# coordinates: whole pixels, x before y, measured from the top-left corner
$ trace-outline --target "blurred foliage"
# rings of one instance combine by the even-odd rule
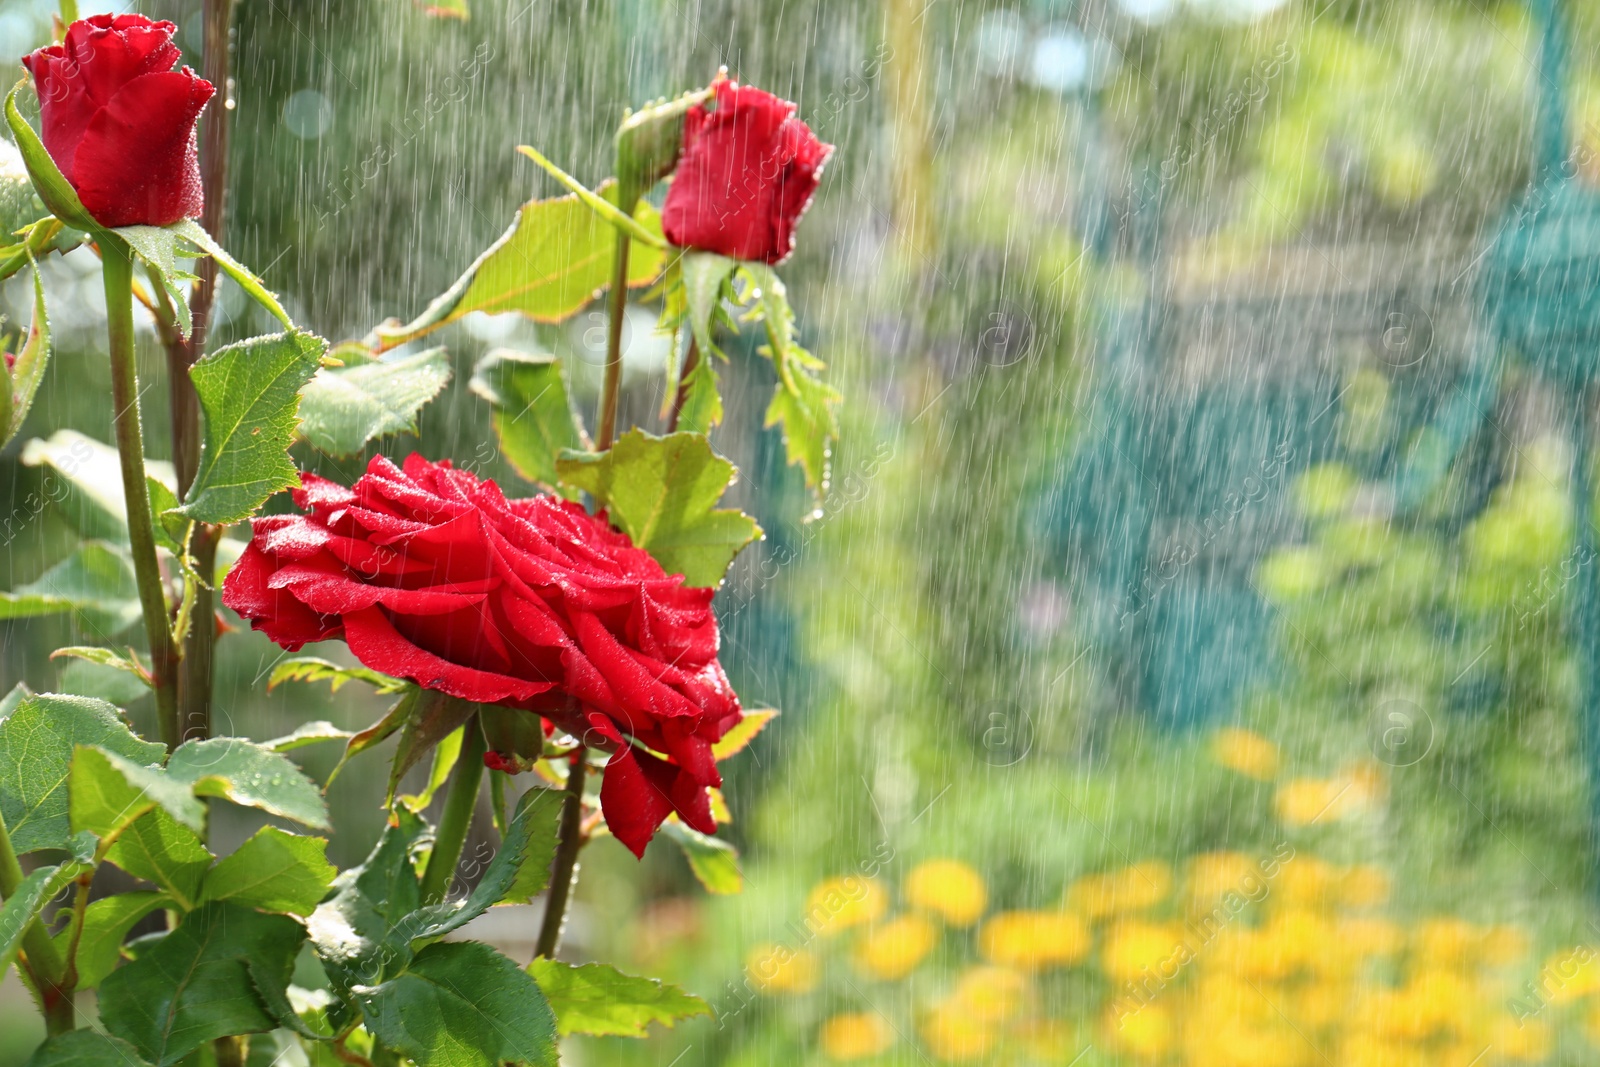
[[[908,253],[892,188],[884,85],[870,71],[884,32],[880,4],[647,0],[474,3],[470,21],[439,20],[396,0],[278,1],[240,6],[235,174],[227,245],[287,295],[295,317],[335,340],[417,312],[502,231],[519,203],[557,190],[512,148],[533,142],[594,185],[622,107],[705,82],[717,66],[794,99],[822,138],[840,145],[785,276],[812,348],[851,401],[820,516],[756,417],[718,429],[718,447],[777,490],[744,506],[769,532],[738,564],[720,600],[726,661],[746,704],[785,710],[729,771],[732,835],[750,858],[744,895],[706,902],[676,852],[654,849],[642,865],[603,843],[586,856],[574,932],[581,949],[704,995],[723,1018],[687,1024],[649,1044],[580,1038],[577,1055],[602,1063],[981,1062],[1082,1062],[1178,1062],[1193,1026],[1259,1024],[1274,1037],[1238,1063],[1298,1063],[1309,1054],[1274,1018],[1217,999],[1232,956],[1203,952],[1178,989],[1109,1030],[1103,1013],[1141,933],[1184,917],[1179,891],[1219,852],[1262,858],[1287,839],[1290,871],[1330,871],[1328,886],[1387,883],[1384,901],[1270,892],[1230,933],[1298,969],[1250,975],[1289,1018],[1330,1011],[1357,1022],[1309,1043],[1351,1063],[1432,1063],[1469,1037],[1523,1062],[1590,1063],[1589,1004],[1561,1007],[1510,1033],[1508,999],[1592,940],[1585,871],[1593,840],[1583,809],[1567,599],[1573,559],[1565,452],[1537,386],[1513,379],[1489,429],[1416,522],[1396,522],[1382,505],[1384,470],[1420,417],[1406,397],[1438,389],[1439,360],[1407,377],[1354,361],[1328,428],[1338,448],[1295,476],[1291,529],[1252,574],[1272,610],[1272,676],[1231,709],[1250,734],[1168,734],[1153,728],[1103,656],[1075,630],[1074,565],[1033,536],[1027,514],[1082,439],[1104,333],[1152,288],[1136,203],[1153,185],[1169,251],[1202,245],[1224,268],[1253,262],[1268,247],[1369,241],[1464,247],[1485,239],[1529,174],[1536,46],[1523,4],[1502,0],[1294,0],[1254,18],[1223,18],[1212,3],[1171,3],[1172,18],[1144,22],[1111,3],[920,3],[936,249]],[[490,444],[489,408],[467,392],[470,366],[491,345],[554,352],[570,365],[580,406],[593,403],[584,316],[571,331],[472,319],[448,331],[455,381],[392,452],[418,446],[523,488]],[[263,691],[275,650],[252,634],[222,642],[219,709],[228,730],[268,738],[313,718],[359,728],[382,714],[381,697],[305,686]],[[64,425],[110,439],[92,284],[62,305],[59,355],[29,424],[34,436]],[[18,517],[0,568],[7,589],[39,575],[71,542],[54,509],[30,509],[40,472],[7,463],[0,498]],[[1600,177],[1600,9],[1573,2],[1574,144],[1580,175]],[[1111,42],[1118,58],[1097,92],[1058,92],[1030,47],[1079,25]],[[61,622],[6,629],[6,684],[81,636]],[[848,898],[874,884],[847,931],[798,955],[812,893]],[[1093,914],[1099,876],[1136,867],[1174,891],[1114,914]],[[751,351],[729,343],[728,411],[759,413],[772,378]],[[1350,961],[1340,923],[1391,922],[1395,951]],[[377,817],[382,783],[349,773],[330,802]],[[152,4],[180,24],[189,61],[199,52],[197,4]],[[330,851],[342,866],[364,855],[370,835],[357,828]],[[225,339],[252,330],[243,301],[226,302]],[[357,471],[367,455],[334,462],[301,450],[302,461],[328,473]],[[624,402],[645,422],[660,398],[636,384]],[[54,294],[78,285],[71,259],[51,265]],[[308,769],[324,777],[336,754],[309,750]],[[146,420],[164,427],[163,399],[151,392]],[[73,662],[74,685],[109,684]],[[1341,1043],[1373,1038],[1373,1059]],[[28,682],[52,688],[59,663]]]

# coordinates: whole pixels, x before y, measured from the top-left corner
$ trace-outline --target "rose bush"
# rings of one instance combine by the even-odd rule
[[[135,14],[102,14],[74,22],[66,31],[63,43],[40,48],[22,60],[35,80],[41,107],[43,144],[90,214],[103,225],[113,227],[141,224],[161,226],[199,215],[204,203],[194,127],[215,88],[187,67],[173,71],[180,52],[172,40],[176,25]]]
[[[363,665],[461,699],[534,711],[587,744],[611,752],[599,798],[611,832],[638,855],[671,811],[701,832],[715,832],[706,787],[721,785],[711,746],[743,716],[718,660],[718,627],[710,606],[714,590],[689,588],[600,516],[552,495],[508,500],[495,483],[412,454],[402,469],[378,456],[351,489],[308,474],[293,499],[310,514],[256,518],[251,543],[225,581],[223,601],[285,649],[340,636]]]
[[[719,253],[733,258],[775,264],[787,257],[794,245],[794,231],[817,189],[823,166],[834,148],[820,141],[804,122],[795,117],[796,105],[756,88],[722,80],[715,85],[714,107],[696,106],[685,115],[682,154],[663,207],[662,226],[666,238],[676,245]]]

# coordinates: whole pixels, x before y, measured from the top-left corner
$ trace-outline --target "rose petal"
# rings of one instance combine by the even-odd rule
[[[186,67],[178,72],[144,74],[126,83],[90,120],[72,160],[72,180],[85,207],[99,223],[111,227],[139,224],[162,226],[199,215],[204,202],[193,125],[215,90]]]
[[[364,665],[392,676],[407,678],[426,688],[437,690],[471,702],[491,704],[526,701],[553,688],[551,683],[527,681],[492,672],[482,671],[452,663],[417,646],[401,635],[378,608],[370,608],[344,616],[345,638],[353,654]]]

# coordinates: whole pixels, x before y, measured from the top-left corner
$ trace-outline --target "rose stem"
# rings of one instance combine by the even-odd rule
[[[59,1034],[75,1029],[75,1008],[72,988],[65,983],[66,962],[39,920],[35,918],[24,932],[22,944],[27,970],[38,993],[49,1035]],[[0,820],[0,897],[8,901],[17,890],[24,877],[4,823]]]
[[[613,275],[609,297],[609,311],[607,351],[596,448],[600,451],[609,450],[615,438],[622,366],[621,337],[626,312],[628,268],[630,238],[619,230],[616,240]],[[632,203],[623,209],[632,213]]]
[[[560,825],[559,841],[553,869],[548,899],[534,956],[553,958],[558,947],[572,885],[577,868],[577,858],[584,841],[581,829],[584,780],[586,775],[585,750],[581,748],[571,755]]]
[[[231,31],[235,0],[204,0],[202,75],[216,87],[218,94],[202,120],[202,179],[204,203],[200,223],[219,242],[223,239],[231,118]],[[203,580],[197,587],[189,630],[184,636],[183,673],[178,686],[184,737],[204,738],[210,735],[214,655],[216,641],[214,580],[215,559],[222,528],[200,523],[194,531],[190,547],[195,569]],[[200,426],[198,398],[187,370],[204,354],[209,323],[214,304],[219,266],[213,257],[204,257],[196,266],[197,279],[191,290],[192,331],[189,340],[168,346],[170,404],[173,451],[180,498],[190,487],[198,465]]]
[[[106,298],[115,428],[124,493],[129,537],[149,651],[162,738],[170,752],[181,742],[175,686],[179,666],[172,638],[155,546],[145,469],[132,311],[132,263],[130,249],[121,239],[108,235],[101,241],[102,269]]]
[[[475,808],[484,770],[483,758],[486,751],[486,742],[475,713],[465,724],[461,751],[454,769],[441,818],[435,834],[435,843],[422,880],[421,888],[424,904],[435,904],[445,899],[456,870]]]

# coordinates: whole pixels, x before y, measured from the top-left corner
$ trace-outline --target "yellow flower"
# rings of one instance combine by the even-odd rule
[[[947,859],[935,859],[920,864],[909,873],[905,889],[907,900],[912,906],[938,914],[949,924],[960,927],[970,926],[981,917],[987,904],[986,886],[979,872],[966,863]]]
[[[880,1016],[874,1013],[846,1013],[833,1016],[823,1025],[820,1042],[825,1055],[834,1060],[845,1061],[872,1057],[885,1051],[893,1044],[894,1036],[892,1030]]]
[[[982,1023],[1002,1023],[1013,1017],[1020,1009],[1028,993],[1028,978],[1014,969],[995,966],[977,966],[968,969],[959,979],[947,1003],[952,1010],[956,1010]]]
[[[809,929],[820,935],[831,936],[847,928],[874,921],[884,915],[888,905],[888,892],[874,879],[852,875],[824,880],[816,885],[808,896],[804,920]]]
[[[1209,1067],[1309,1067],[1310,1061],[1305,1059],[1306,1043],[1300,1035],[1271,1026],[1262,1026],[1234,1023],[1226,1023],[1201,1030],[1191,1028],[1187,1041],[1190,1064],[1205,1064]]]
[[[1380,906],[1388,900],[1393,885],[1387,872],[1373,865],[1356,865],[1346,869],[1340,882],[1340,898],[1345,905],[1359,908]]]
[[[1279,748],[1275,743],[1255,732],[1241,728],[1229,727],[1220,729],[1213,735],[1210,748],[1213,759],[1222,766],[1257,780],[1268,781],[1276,776],[1280,760]]]
[[[1148,974],[1163,982],[1171,982],[1193,957],[1182,930],[1174,925],[1130,920],[1116,922],[1107,932],[1102,950],[1102,970],[1120,982],[1135,980]]]
[[[1291,908],[1278,913],[1262,928],[1262,936],[1270,943],[1288,971],[1309,970],[1324,974],[1343,970],[1355,962],[1355,957],[1338,941],[1334,926],[1317,912],[1303,908]]]
[[[1506,1015],[1494,1020],[1490,1028],[1490,1040],[1498,1057],[1519,1062],[1533,1062],[1545,1060],[1550,1055],[1552,1040],[1549,1024],[1542,1020],[1519,1020]]]
[[[1336,936],[1349,952],[1358,957],[1378,957],[1395,955],[1405,944],[1405,933],[1399,926],[1388,920],[1373,918],[1351,917],[1340,919],[1336,925]]]
[[[1422,1050],[1363,1034],[1353,1034],[1343,1045],[1338,1062],[1343,1067],[1427,1067],[1433,1060]]]
[[[1108,1014],[1104,1028],[1107,1043],[1121,1050],[1142,1058],[1155,1059],[1162,1057],[1173,1045],[1177,1028],[1169,1007],[1159,1003],[1150,1003],[1132,1011]]]
[[[1087,927],[1077,915],[1065,912],[1013,911],[998,914],[986,921],[979,933],[980,952],[992,963],[1035,969],[1072,963],[1082,959],[1088,951],[1091,939]]]
[[[1064,1051],[1069,1056],[1083,1045],[1072,1028],[1059,1021],[1047,1019],[1031,1019],[1008,1027],[1008,1037],[1030,1059],[1047,1063],[1058,1063],[1062,1061]]]
[[[1366,793],[1353,780],[1332,778],[1327,779],[1295,778],[1281,785],[1276,792],[1275,805],[1278,816],[1289,825],[1301,826],[1317,823],[1327,824],[1353,816],[1364,808]]]
[[[1300,1021],[1312,1029],[1324,1029],[1334,1026],[1344,1019],[1350,1000],[1350,988],[1336,981],[1316,981],[1306,984],[1292,995],[1293,1013]]]
[[[1546,990],[1549,1000],[1556,1004],[1568,1004],[1600,991],[1600,955],[1587,946],[1579,946],[1552,954],[1541,969],[1535,984],[1539,989]]]
[[[940,1059],[956,1061],[976,1059],[985,1055],[994,1045],[995,1033],[992,1027],[949,1007],[942,1006],[929,1013],[922,1022],[921,1033],[924,1043]]]
[[[1412,951],[1429,966],[1462,968],[1475,959],[1483,940],[1483,929],[1469,922],[1451,917],[1437,917],[1420,923],[1412,934]]]
[[[1501,924],[1492,927],[1485,931],[1480,949],[1482,962],[1490,966],[1507,966],[1520,960],[1528,953],[1528,940],[1526,934],[1519,928],[1506,924]]]
[[[1197,912],[1209,912],[1227,893],[1259,892],[1258,886],[1265,881],[1260,866],[1254,858],[1241,852],[1219,851],[1196,855],[1189,862],[1187,877],[1187,890],[1190,907]]]
[[[1092,919],[1148,908],[1167,899],[1172,890],[1173,877],[1169,865],[1156,861],[1146,861],[1118,870],[1081,878],[1069,888],[1068,903],[1075,910]]]
[[[1297,855],[1283,865],[1277,877],[1273,892],[1277,898],[1288,904],[1309,907],[1323,907],[1331,904],[1338,878],[1338,871],[1330,864],[1311,855]]]
[[[895,918],[874,928],[864,936],[857,947],[856,958],[862,969],[875,977],[885,980],[899,979],[910,973],[928,954],[935,944],[937,932],[932,924],[921,915],[907,914]]]
[[[1189,1021],[1191,1027],[1202,1031],[1215,1029],[1224,1024],[1250,1023],[1265,1024],[1278,1016],[1272,1002],[1264,996],[1258,984],[1244,980],[1232,968],[1204,976],[1191,991],[1180,990],[1190,1001]]]
[[[766,994],[785,993],[805,993],[816,987],[818,975],[818,965],[815,956],[805,949],[792,949],[780,944],[768,944],[756,947],[746,958],[746,972],[758,990]]]

